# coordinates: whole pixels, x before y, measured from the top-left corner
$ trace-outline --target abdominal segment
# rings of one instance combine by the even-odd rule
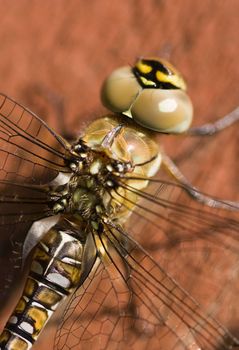
[[[37,339],[40,333],[59,304],[69,294],[79,285],[81,273],[81,263],[83,248],[82,242],[69,234],[66,228],[60,230],[58,225],[55,225],[36,246],[29,274],[24,289],[23,293],[15,309],[9,319],[0,337],[0,350],[29,350]]]

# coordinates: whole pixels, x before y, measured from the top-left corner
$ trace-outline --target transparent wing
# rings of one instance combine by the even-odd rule
[[[0,264],[1,283],[0,290],[0,297],[4,297],[9,294],[8,291],[11,281],[17,280],[21,266],[21,246],[28,231],[33,221],[52,214],[49,208],[48,203],[47,193],[42,184],[46,184],[57,176],[59,172],[70,172],[65,163],[70,156],[70,152],[67,143],[44,123],[39,117],[13,100],[0,93]]]
[[[120,187],[132,193],[142,200],[135,204],[135,209],[132,217],[129,223],[130,230],[139,241],[143,240],[142,230],[147,229],[147,225],[155,228],[154,230],[158,238],[160,237],[160,244],[161,248],[168,243],[170,247],[174,244],[180,243],[183,241],[203,239],[208,241],[212,241],[216,244],[223,244],[224,248],[227,244],[232,249],[238,247],[234,245],[239,239],[238,235],[239,215],[238,206],[231,204],[231,210],[212,208],[198,202],[188,194],[187,187],[176,183],[158,179],[150,179],[150,185],[147,190],[139,190],[134,188],[134,181],[138,181],[140,178],[131,178],[131,185],[127,185],[121,180],[117,180]],[[124,204],[126,208],[130,208],[133,203],[128,196],[116,189],[112,197],[117,198],[122,198],[125,200]],[[208,198],[215,200],[219,203],[223,203],[223,200],[208,196]],[[152,237],[151,237],[152,245],[156,246]],[[151,250],[150,243],[145,245]]]
[[[28,223],[53,214],[49,207],[50,202],[47,191],[48,187],[41,186],[37,186],[18,183],[14,183],[10,181],[0,181],[0,187],[1,191],[0,200],[0,213],[1,240],[3,240],[4,234],[4,227],[9,225],[10,226],[22,223]]]
[[[1,277],[0,292],[0,298],[6,298],[9,294],[9,289],[14,281],[16,284],[20,276],[19,272],[22,268],[22,246],[26,235],[33,222],[42,218],[53,215],[52,211],[49,206],[50,202],[48,198],[47,189],[42,186],[22,184],[4,180],[0,182],[0,238],[0,272]]]
[[[67,143],[44,123],[40,118],[30,111],[13,100],[0,93],[0,180],[10,180],[14,179],[15,182],[36,183],[48,182],[55,177],[59,171],[65,172],[69,170],[64,163],[69,157],[69,152]]]
[[[125,229],[118,227],[113,223],[108,223],[103,236],[95,239],[101,258],[101,263],[83,287],[76,292],[71,300],[57,334],[55,348],[59,350],[72,349],[148,349],[229,349],[238,346],[238,341],[216,319],[223,321],[228,326],[232,325],[229,320],[237,319],[238,315],[237,303],[233,304],[232,296],[238,294],[238,255],[239,251],[238,236],[239,229],[238,214],[206,208],[190,199],[181,187],[158,180],[152,185],[158,187],[153,196],[146,192],[140,193],[143,200],[137,207],[127,226],[130,236]],[[150,251],[149,255],[136,240],[141,242]],[[200,300],[203,306],[194,300],[193,296]],[[230,302],[231,309],[226,308]],[[180,279],[180,285],[175,281]]]

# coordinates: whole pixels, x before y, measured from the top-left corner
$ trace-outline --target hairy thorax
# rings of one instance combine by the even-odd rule
[[[51,196],[55,198],[54,211],[56,214],[60,212],[73,215],[92,224],[93,226],[109,216],[111,220],[116,220],[121,223],[125,221],[132,211],[138,199],[137,191],[146,187],[148,183],[147,178],[152,177],[159,169],[161,158],[158,146],[153,140],[150,134],[143,132],[140,128],[132,126],[129,122],[126,126],[121,125],[120,118],[112,116],[108,116],[91,123],[85,131],[84,135],[73,144],[72,148],[77,155],[78,162],[74,161],[69,165],[72,170],[67,183],[53,186],[51,190]]]

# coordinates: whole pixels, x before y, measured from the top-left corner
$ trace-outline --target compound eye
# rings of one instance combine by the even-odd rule
[[[141,125],[149,129],[165,133],[181,133],[186,131],[190,126],[193,116],[193,107],[190,99],[186,93],[182,90],[147,89],[145,89],[140,94],[131,107],[131,115],[134,120]]]
[[[112,111],[117,113],[121,113],[131,118],[146,128],[156,131],[166,133],[183,133],[188,129],[192,121],[193,115],[193,109],[191,101],[185,91],[186,85],[180,73],[169,63],[163,60],[152,58],[138,60],[134,67],[125,66],[114,71],[105,81],[102,88],[101,95],[103,104]]]
[[[106,107],[112,111],[117,113],[124,113],[128,111],[138,95],[142,89],[134,75],[130,66],[126,66],[118,69],[113,72],[105,81],[102,88],[101,93],[101,98],[104,105]]]

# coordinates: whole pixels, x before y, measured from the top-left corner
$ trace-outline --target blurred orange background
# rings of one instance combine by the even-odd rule
[[[0,91],[6,94],[30,108],[41,117],[47,120],[52,127],[60,132],[57,117],[58,112],[52,103],[52,96],[61,100],[64,105],[64,113],[67,123],[67,132],[80,130],[86,122],[105,112],[100,101],[100,88],[103,80],[112,69],[127,64],[132,64],[138,56],[162,56],[169,59],[182,73],[188,83],[188,91],[193,101],[195,109],[195,125],[214,120],[230,111],[239,104],[239,2],[235,0],[211,0],[197,1],[185,0],[181,1],[165,0],[112,1],[102,0],[77,1],[59,0],[47,1],[13,0],[0,2],[1,17],[0,34]],[[210,140],[203,139],[194,157],[181,162],[181,168],[190,180],[204,191],[227,198],[238,200],[239,186],[238,176],[239,170],[238,154],[239,148],[239,128],[235,126]],[[183,157],[187,149],[196,145],[194,141],[181,138],[166,137],[165,147],[170,155],[179,159]],[[235,331],[239,319],[238,311],[226,326]],[[36,349],[50,349],[49,339],[43,336]],[[230,304],[236,305],[237,295],[234,290],[231,294]],[[6,316],[4,314],[0,320],[2,326]]]

